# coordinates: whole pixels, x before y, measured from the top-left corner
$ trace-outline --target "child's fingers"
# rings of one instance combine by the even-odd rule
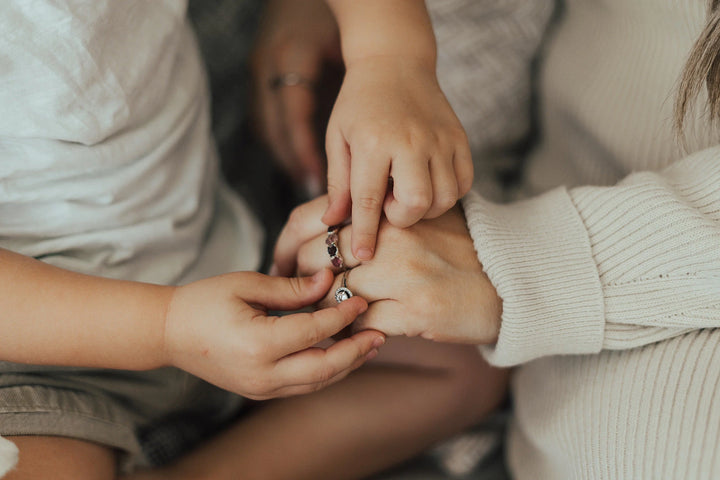
[[[336,343],[326,349],[312,348],[287,356],[277,362],[275,370],[278,376],[278,380],[287,385],[276,392],[285,395],[310,392],[318,390],[343,378],[353,370],[362,365],[384,342],[384,335],[376,331],[366,330]]]
[[[297,313],[274,318],[270,334],[267,340],[268,350],[279,353],[278,358],[306,349],[336,334],[352,322],[367,309],[367,302],[359,297],[353,297],[332,307],[309,313]]]
[[[270,276],[253,272],[242,272],[242,278],[236,287],[237,295],[246,303],[259,305],[274,310],[296,310],[313,304],[325,295],[332,283],[333,274],[327,269],[322,269],[312,276],[304,277],[290,277]]]
[[[375,157],[357,160],[353,159],[351,167],[351,180],[352,214],[353,229],[351,245],[353,254],[356,258],[362,261],[370,260],[374,254],[378,228],[386,193],[389,171],[390,158]]]
[[[350,214],[351,207],[350,184],[350,155],[349,148],[341,132],[331,124],[327,131],[326,148],[328,159],[327,187],[328,193],[328,205],[327,209],[322,217],[322,221],[327,225],[334,225],[343,222]]]
[[[451,208],[456,202],[458,198],[458,182],[456,177],[456,173],[453,167],[452,154],[445,157],[434,157],[430,162],[430,177],[432,184],[432,203],[423,218],[434,218],[440,216]]]
[[[303,395],[320,390],[341,380],[348,376],[352,371],[364,364],[367,359],[362,358],[349,367],[337,373],[332,377],[326,380],[314,383],[298,385],[285,386],[275,390],[272,393],[268,398],[277,398]],[[259,398],[256,400],[261,400],[264,398]]]
[[[409,154],[394,159],[391,168],[391,175],[393,179],[393,195],[384,205],[385,213],[390,223],[398,228],[404,228],[414,224],[424,216],[432,204],[433,194],[433,187],[430,176],[428,159]]]
[[[294,274],[295,270],[297,252],[304,243],[327,231],[327,227],[320,219],[321,214],[327,207],[327,196],[321,196],[294,209],[291,213],[279,236],[274,250],[273,265],[271,269],[271,274],[275,275],[288,276]]]
[[[470,191],[473,183],[474,169],[470,147],[466,139],[465,141],[457,144],[453,160],[453,165],[458,187],[458,198],[462,197]]]

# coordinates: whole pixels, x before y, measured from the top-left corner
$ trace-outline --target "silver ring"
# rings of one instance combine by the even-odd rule
[[[340,303],[352,297],[353,297],[353,293],[347,286],[347,277],[350,271],[351,270],[345,270],[343,273],[342,282],[340,287],[336,289],[335,294],[336,303]]]
[[[279,74],[271,78],[268,83],[269,87],[273,90],[277,90],[284,87],[293,86],[302,86],[308,88],[313,88],[313,82],[309,79],[296,72],[289,72],[287,73]]]
[[[331,264],[336,268],[343,268],[344,262],[339,250],[338,244],[339,240],[339,232],[340,226],[336,225],[328,228],[327,235],[325,242],[327,246],[327,251],[330,257]]]

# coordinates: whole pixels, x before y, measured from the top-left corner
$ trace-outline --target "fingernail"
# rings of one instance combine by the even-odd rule
[[[322,193],[321,182],[314,176],[307,176],[304,183],[305,192],[309,197],[314,198],[318,196]]]
[[[371,360],[377,356],[379,352],[378,351],[377,349],[374,349],[370,351],[365,357],[366,360]]]
[[[378,348],[384,344],[385,342],[385,338],[381,336],[379,337],[378,337],[373,341],[372,345],[374,348]]]
[[[279,269],[276,264],[273,263],[270,268],[269,271],[269,275],[272,276],[277,276],[279,273]]]
[[[356,255],[355,255],[357,259],[362,260],[370,260],[373,256],[373,249],[372,249],[365,247],[363,247],[358,249]]]

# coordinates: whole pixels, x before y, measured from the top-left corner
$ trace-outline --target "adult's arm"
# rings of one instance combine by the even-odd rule
[[[485,352],[492,363],[503,366],[515,365],[548,355],[597,353],[604,349],[613,350],[633,348],[670,338],[693,330],[720,326],[720,153],[719,146],[693,154],[660,172],[633,173],[615,186],[597,187],[558,188],[532,199],[506,205],[493,204],[472,193],[463,200],[468,225],[480,261],[503,302],[502,321],[498,341]]]

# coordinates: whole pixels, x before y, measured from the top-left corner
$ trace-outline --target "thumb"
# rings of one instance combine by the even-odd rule
[[[309,277],[274,277],[261,274],[257,274],[249,278],[242,287],[242,292],[237,293],[245,302],[260,305],[268,309],[285,311],[290,310],[296,310],[314,304],[326,295],[334,280],[334,276],[329,269],[323,269]]]

